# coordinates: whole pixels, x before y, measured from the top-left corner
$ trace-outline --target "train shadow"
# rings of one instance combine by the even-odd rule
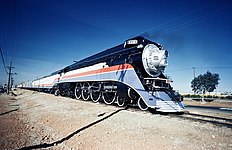
[[[157,111],[156,109],[148,108],[148,112],[150,112],[152,114],[165,115],[163,116],[170,115],[182,115],[186,113],[186,111],[176,112],[165,112]]]
[[[128,107],[121,109],[119,109],[104,117],[87,125],[79,129],[65,137],[59,140],[55,141],[51,143],[46,143],[30,146],[25,147],[18,149],[21,150],[36,149],[47,148],[51,148],[49,147],[55,146],[59,144],[63,143],[63,142],[68,140],[80,132],[85,130],[93,126],[94,125],[99,123],[107,119],[120,112],[121,111],[128,109]],[[102,116],[105,114],[101,115]]]
[[[19,109],[18,107],[17,109],[11,110],[7,112],[1,113],[0,116],[8,114],[12,112],[20,110]]]

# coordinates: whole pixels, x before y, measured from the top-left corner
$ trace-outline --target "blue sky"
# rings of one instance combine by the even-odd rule
[[[16,83],[31,80],[46,75],[63,67],[72,64],[74,60],[79,60],[122,43],[126,39],[136,36],[141,35],[164,46],[169,51],[168,66],[164,72],[170,76],[173,81],[173,87],[183,93],[191,92],[190,83],[193,77],[193,72],[192,67],[196,67],[196,75],[202,74],[208,71],[219,74],[220,78],[219,85],[216,91],[221,92],[228,91],[232,91],[232,81],[231,77],[232,71],[232,52],[231,48],[232,44],[232,5],[230,1],[226,0],[198,0],[180,1],[165,0],[161,1],[151,0],[117,0],[113,1],[105,0],[88,1],[84,0],[0,0],[0,41],[6,65],[12,60],[14,68],[13,71],[17,73],[14,77]],[[4,69],[2,61],[0,61],[0,84],[7,82],[7,76]]]

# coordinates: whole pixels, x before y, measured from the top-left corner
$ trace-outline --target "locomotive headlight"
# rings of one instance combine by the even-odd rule
[[[146,45],[143,51],[142,56],[142,60],[144,68],[148,74],[152,76],[152,77],[156,77],[160,75],[160,73],[164,71],[164,69],[167,65],[167,61],[168,53],[166,50],[160,50],[156,45],[152,44],[147,44],[149,45]]]

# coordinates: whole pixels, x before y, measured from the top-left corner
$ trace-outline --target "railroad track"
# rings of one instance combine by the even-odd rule
[[[169,116],[174,118],[178,118],[186,120],[194,121],[195,122],[208,123],[222,127],[225,127],[232,128],[232,119],[220,117],[207,115],[203,114],[200,114],[192,113],[188,111],[186,111],[182,113],[166,113],[151,111],[144,111],[144,113],[153,113],[163,115]],[[134,106],[127,106],[130,107],[126,110],[130,111],[137,112],[142,112],[141,110]]]
[[[219,126],[224,127],[232,128],[232,119],[220,117],[213,116],[200,114],[197,114],[189,112],[185,112],[184,114],[180,115],[172,114],[168,114],[172,117],[181,118],[181,119],[190,120],[198,122],[209,123]]]

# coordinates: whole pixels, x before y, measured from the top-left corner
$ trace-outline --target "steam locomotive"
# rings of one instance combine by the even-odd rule
[[[124,43],[86,58],[42,78],[20,85],[24,88],[50,92],[59,95],[71,97],[75,97],[77,99],[83,99],[84,101],[91,100],[97,102],[101,101],[109,105],[115,103],[121,107],[127,105],[137,105],[142,110],[152,109],[156,111],[165,112],[181,112],[185,109],[181,102],[181,98],[179,93],[173,90],[170,84],[172,81],[166,77],[163,73],[167,63],[168,52],[159,44],[139,36],[125,41]]]

